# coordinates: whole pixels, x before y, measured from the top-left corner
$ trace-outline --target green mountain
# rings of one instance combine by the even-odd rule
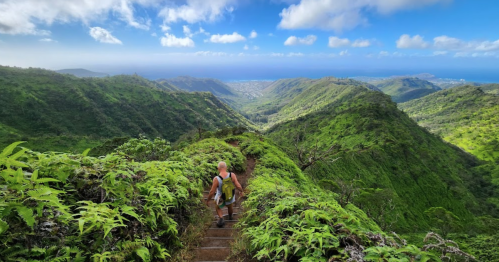
[[[334,162],[321,161],[306,170],[307,175],[315,178],[317,183],[330,181],[341,189],[349,185],[353,181],[360,180],[361,184],[357,187],[367,189],[353,201],[371,215],[385,229],[396,229],[403,232],[414,232],[428,230],[431,222],[424,212],[431,207],[443,207],[453,212],[465,223],[473,222],[474,216],[489,211],[497,215],[497,207],[487,201],[495,199],[494,187],[486,176],[471,168],[480,164],[475,158],[446,143],[421,127],[397,108],[397,104],[391,101],[390,97],[380,92],[374,92],[364,86],[334,85],[312,85],[276,113],[277,125],[268,130],[267,136],[277,145],[284,149],[295,161],[299,162],[299,152],[305,162],[330,149],[332,155],[329,159],[338,159]]]
[[[397,78],[389,79],[374,83],[373,84],[386,94],[390,95],[395,102],[400,103],[419,98],[438,91],[442,89],[441,88],[428,81],[417,78],[409,77],[401,77]]]
[[[486,93],[497,95],[499,95],[499,84],[483,84],[485,85],[481,85],[480,88],[482,90]]]
[[[181,92],[167,83],[156,83],[137,76],[128,76],[124,75],[104,78],[78,78],[40,69],[24,69],[0,67],[0,102],[2,106],[0,113],[0,130],[2,134],[0,142],[2,146],[17,140],[28,140],[31,148],[38,150],[79,150],[96,145],[106,138],[145,135],[152,137],[161,137],[170,140],[175,140],[184,134],[198,127],[209,130],[230,126],[241,125],[246,126],[251,125],[246,119],[221,102],[210,93],[195,93]]]
[[[175,86],[183,90],[191,92],[209,92],[217,96],[230,96],[235,95],[229,86],[222,82],[216,79],[206,78],[197,78],[186,76],[179,77],[168,79],[161,79],[156,82],[163,83],[167,83],[171,85]]]
[[[441,91],[419,99],[400,104],[399,107],[422,126],[426,128],[430,131],[440,136],[445,140],[475,155],[481,159],[491,161],[499,161],[499,131],[496,124],[499,123],[499,96],[490,94],[484,92],[484,88],[489,92],[494,92],[494,88],[499,85],[488,85],[484,87],[466,86],[457,87]]]
[[[279,80],[274,83],[263,91],[263,96],[250,102],[243,106],[241,110],[246,117],[255,122],[264,124],[264,127],[269,127],[285,120],[292,119],[311,112],[330,102],[331,99],[337,99],[338,95],[334,87],[341,86],[348,90],[349,88],[364,87],[370,90],[378,91],[378,89],[372,85],[350,79],[340,79],[332,77],[327,77],[320,79],[296,78]]]
[[[108,74],[104,73],[94,72],[84,69],[63,69],[61,70],[57,70],[56,72],[63,74],[68,74],[73,75],[77,77],[105,77],[109,76]]]

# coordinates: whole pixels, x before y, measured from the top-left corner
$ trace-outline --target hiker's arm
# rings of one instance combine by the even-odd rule
[[[234,184],[237,189],[242,193],[243,193],[243,189],[239,182],[238,183],[237,176],[233,173],[231,177]]]
[[[218,187],[218,179],[216,179],[216,176],[213,180],[212,186],[206,201],[206,204],[209,205],[209,202],[214,196]]]

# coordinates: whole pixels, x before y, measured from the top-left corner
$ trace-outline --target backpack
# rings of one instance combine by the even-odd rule
[[[220,199],[220,200],[224,202],[228,202],[231,201],[235,193],[235,186],[231,178],[231,173],[229,173],[229,176],[225,179],[223,179],[220,175],[218,176],[222,181],[222,185],[221,190],[222,195]]]

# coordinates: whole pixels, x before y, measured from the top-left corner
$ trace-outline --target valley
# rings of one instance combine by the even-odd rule
[[[201,207],[201,195],[216,173],[216,162],[225,159],[233,172],[249,175],[243,209],[229,238],[225,235],[223,251],[231,262],[238,256],[263,261],[321,261],[326,258],[342,262],[354,257],[367,260],[385,249],[393,258],[417,261],[441,261],[439,252],[428,247],[441,236],[459,242],[463,251],[449,254],[456,261],[474,256],[479,261],[494,261],[499,258],[497,251],[483,244],[483,239],[490,239],[499,222],[499,176],[497,162],[497,85],[455,87],[443,90],[430,82],[416,78],[396,78],[368,83],[346,78],[325,77],[320,79],[298,78],[263,81],[223,82],[216,79],[185,77],[152,81],[136,75],[124,75],[101,78],[79,78],[46,70],[0,67],[0,85],[2,109],[0,113],[0,144],[4,150],[0,157],[0,184],[7,188],[0,203],[0,234],[7,236],[0,254],[11,259],[51,259],[67,257],[96,258],[105,256],[109,260],[137,259],[145,261],[158,261],[171,257],[172,261],[202,261],[195,254],[212,254],[202,236],[208,232],[213,220],[212,213]],[[69,240],[45,239],[52,229],[57,227]],[[49,248],[32,251],[25,249],[27,245]],[[428,233],[429,242],[421,241],[429,231],[438,232],[438,237]],[[411,241],[407,243],[390,232],[396,232]],[[33,239],[16,237],[25,233],[33,234]],[[251,172],[246,172],[248,158],[252,160]],[[55,248],[62,245],[62,252],[54,252]],[[103,245],[92,244],[94,238]],[[115,247],[108,252],[102,247]]]

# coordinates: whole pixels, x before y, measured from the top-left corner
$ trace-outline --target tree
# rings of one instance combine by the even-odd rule
[[[332,180],[322,179],[319,183],[322,187],[338,194],[338,203],[343,207],[352,202],[358,194],[362,189],[362,185],[364,185],[363,181],[356,179],[345,181],[339,178],[334,179],[336,180]]]
[[[301,141],[300,137],[305,136],[307,127],[305,126],[303,135],[297,134],[294,146],[295,148],[298,160],[298,164],[299,168],[303,171],[309,167],[320,161],[327,161],[333,163],[341,158],[337,158],[330,160],[329,159],[338,152],[333,151],[338,147],[333,144],[326,150],[320,150],[318,142],[316,139],[315,145],[311,147],[305,147],[302,145],[298,145]]]
[[[460,250],[459,245],[455,242],[451,240],[446,240],[436,233],[430,232],[425,236],[424,242],[430,242],[424,246],[423,246],[422,250],[425,251],[435,250],[441,253],[440,259],[443,261],[455,261],[451,258],[459,257],[463,258],[467,261],[472,260],[477,260],[473,256]]]
[[[358,197],[354,200],[355,205],[362,209],[366,214],[378,224],[383,231],[390,229],[393,225],[397,223],[399,216],[398,214],[393,214],[396,207],[394,200],[393,202],[394,195],[393,191],[389,189],[371,188],[366,188],[361,190],[360,191]]]
[[[453,213],[449,211],[442,207],[433,207],[425,211],[425,213],[430,219],[433,226],[440,231],[442,237],[446,238],[449,233],[455,231],[461,227],[460,223],[460,219]]]

